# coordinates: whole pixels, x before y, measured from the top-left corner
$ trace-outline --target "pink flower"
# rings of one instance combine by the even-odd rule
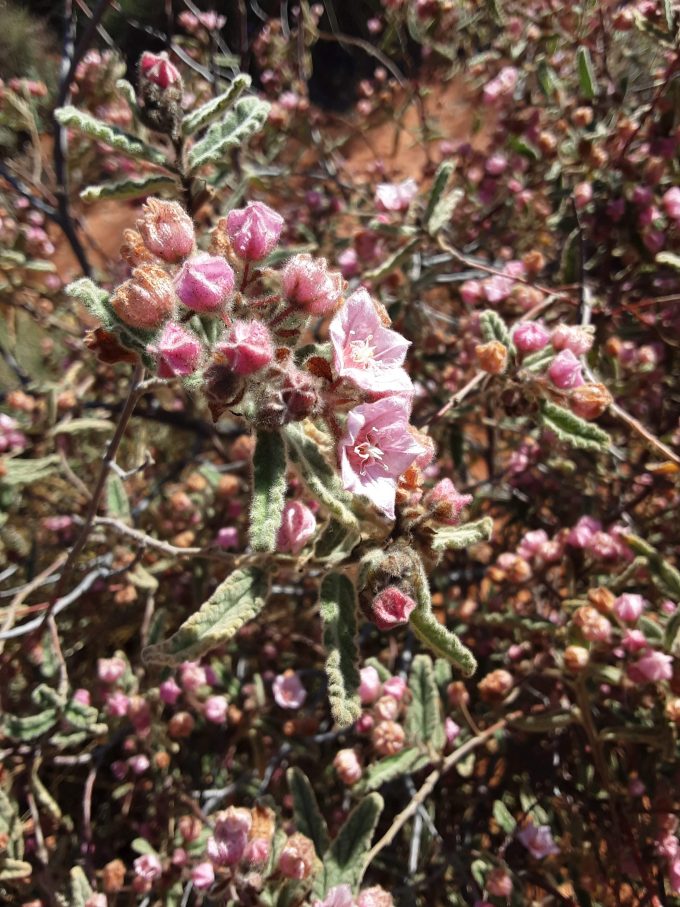
[[[158,340],[155,344],[149,344],[147,349],[159,358],[159,373],[160,377],[185,376],[192,374],[198,366],[202,355],[202,346],[197,337],[190,331],[173,321],[169,321],[165,325]]]
[[[207,683],[207,678],[205,669],[196,662],[190,661],[185,661],[180,666],[181,684],[185,691],[194,692]]]
[[[149,882],[152,882],[161,876],[162,872],[162,866],[159,857],[153,852],[148,854],[144,854],[134,860],[134,870],[137,877]]]
[[[214,312],[222,307],[234,290],[234,272],[226,260],[219,256],[215,256],[200,251],[185,262],[175,280],[176,293],[184,305],[197,312]]]
[[[559,853],[559,848],[555,843],[551,834],[550,827],[546,825],[536,826],[531,821],[519,832],[517,836],[520,841],[529,851],[535,859],[541,859],[547,856]]]
[[[290,303],[311,315],[323,316],[335,311],[340,302],[343,290],[343,279],[340,272],[329,271],[326,258],[312,258],[307,252],[293,257],[286,264],[281,273],[283,292],[286,298]]]
[[[371,666],[367,666],[360,670],[360,677],[359,694],[362,704],[369,704],[375,701],[380,694],[382,685],[377,670]]]
[[[287,671],[283,674],[277,675],[273,682],[272,691],[275,700],[278,706],[285,709],[296,709],[301,707],[304,703],[307,696],[307,692],[300,679],[298,673],[291,671]]]
[[[263,838],[256,838],[249,841],[244,852],[243,859],[250,864],[260,864],[264,863],[269,859],[270,851],[270,845],[268,840]]]
[[[629,622],[633,623],[638,620],[645,608],[645,600],[639,594],[634,594],[624,593],[615,600],[614,605],[615,612],[620,619]]]
[[[194,866],[191,872],[191,877],[194,887],[198,890],[205,890],[210,888],[214,882],[215,878],[214,868],[211,862],[205,861]]]
[[[249,375],[261,369],[272,361],[274,354],[274,348],[269,330],[262,322],[235,319],[222,337],[215,346],[216,352],[225,359],[227,363],[237,375]]]
[[[117,691],[106,696],[106,710],[109,715],[113,717],[122,717],[127,715],[129,704],[129,699],[123,692]]]
[[[312,511],[299,501],[288,501],[284,506],[281,525],[277,538],[277,549],[281,552],[289,552],[297,555],[316,531],[316,520]]]
[[[483,92],[483,96],[485,103],[492,104],[500,98],[510,95],[514,92],[518,77],[518,70],[513,67],[504,67],[495,78],[485,85]]]
[[[474,305],[482,298],[483,292],[483,288],[481,282],[478,280],[467,280],[460,285],[460,296],[467,305]]]
[[[393,585],[385,589],[374,598],[370,608],[370,615],[371,619],[379,629],[386,630],[405,623],[416,606],[416,602],[410,597]]]
[[[382,692],[386,695],[393,698],[400,702],[406,692],[407,686],[406,682],[401,676],[392,676],[383,683]]]
[[[147,51],[141,55],[139,63],[140,74],[150,82],[157,85],[162,89],[166,89],[171,85],[178,83],[181,79],[180,71],[169,61],[168,55],[164,52],[157,55]]]
[[[248,203],[245,208],[230,211],[226,219],[227,230],[233,249],[240,258],[246,261],[258,261],[266,257],[278,244],[284,223],[283,217],[266,205],[258,201]]]
[[[356,907],[394,907],[394,902],[391,894],[380,886],[373,886],[360,892]]]
[[[137,754],[128,760],[131,769],[135,775],[141,775],[149,769],[150,761],[145,754]]]
[[[635,663],[628,666],[627,673],[631,680],[636,683],[654,682],[671,679],[673,673],[672,666],[673,660],[671,656],[656,650],[652,650],[642,656]]]
[[[237,548],[239,543],[238,530],[234,527],[222,527],[218,532],[216,538],[216,544],[220,547],[226,549],[233,548]]]
[[[517,549],[517,554],[524,559],[528,560],[538,553],[541,546],[549,540],[545,530],[539,529],[540,530],[529,531],[523,536]]]
[[[450,479],[446,478],[439,481],[424,497],[424,502],[427,507],[431,508],[435,517],[448,525],[454,525],[459,522],[462,512],[473,500],[472,495],[466,495],[459,493]]]
[[[649,644],[645,636],[640,630],[626,629],[623,634],[622,641],[622,645],[625,651],[632,653],[644,650],[649,648]]]
[[[578,326],[560,325],[554,329],[551,338],[551,343],[554,349],[558,351],[567,349],[577,356],[583,355],[589,351],[593,343],[593,336],[592,332]]]
[[[173,677],[171,677],[160,684],[159,690],[161,699],[165,704],[174,705],[181,694],[181,689]]]
[[[400,183],[382,183],[378,185],[375,194],[375,201],[379,210],[398,212],[405,212],[409,207],[418,190],[417,182],[410,178]]]
[[[362,777],[362,767],[354,749],[349,748],[338,751],[333,761],[334,767],[340,779],[345,785],[350,786],[356,783]]]
[[[580,386],[584,383],[581,363],[573,353],[568,348],[559,353],[553,360],[548,369],[548,375],[555,386],[561,389],[569,389]]]
[[[364,495],[389,519],[394,519],[397,479],[424,450],[409,432],[410,404],[404,397],[384,397],[374,403],[363,404],[348,413],[346,434],[339,443],[338,454],[344,488],[355,493]]]
[[[582,209],[588,205],[592,199],[593,195],[592,185],[588,182],[580,182],[574,186],[574,201],[577,209]]]
[[[27,438],[18,428],[18,423],[11,417],[4,413],[0,413],[0,453],[4,453],[9,450],[23,450],[27,444]]]
[[[97,666],[97,672],[99,680],[108,684],[112,684],[119,680],[123,675],[126,668],[126,664],[125,660],[119,657],[108,658],[110,659],[102,658],[98,659]]]
[[[147,248],[156,256],[167,262],[174,263],[189,255],[194,247],[194,227],[191,218],[178,203],[154,198],[150,198],[142,208],[142,216],[137,222],[137,227]]]
[[[493,176],[499,176],[506,171],[508,164],[508,160],[504,155],[497,153],[490,156],[485,163],[485,169],[487,173]]]
[[[514,343],[522,353],[539,351],[547,345],[550,339],[550,333],[543,325],[537,322],[527,321],[520,323],[515,329],[512,336]]]
[[[217,724],[223,724],[226,722],[228,705],[227,699],[221,695],[214,695],[207,698],[203,705],[203,713],[206,719],[211,722]]]
[[[445,720],[445,732],[447,744],[451,746],[461,733],[461,727],[448,716]]]
[[[588,516],[582,516],[575,525],[569,532],[567,539],[568,544],[577,548],[586,548],[592,539],[594,535],[602,529],[602,524],[597,520]]]
[[[669,218],[676,221],[680,221],[680,187],[674,186],[665,192],[662,198],[662,203],[665,211]]]
[[[83,688],[79,688],[74,691],[73,698],[74,701],[86,706],[89,706],[91,702],[91,695],[89,691]]]
[[[331,887],[323,900],[315,899],[312,903],[312,907],[354,907],[354,901],[351,888],[346,883]]]
[[[375,394],[398,393],[413,394],[413,386],[410,379],[402,367],[410,343],[397,332],[385,327],[368,292],[363,287],[352,294],[330,324],[329,333],[333,350],[333,363],[337,375],[350,380],[363,390]]]

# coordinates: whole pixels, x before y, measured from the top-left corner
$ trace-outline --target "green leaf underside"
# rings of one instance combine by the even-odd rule
[[[610,438],[608,434],[597,426],[580,418],[568,410],[549,401],[544,401],[541,408],[541,421],[544,426],[552,430],[557,436],[559,440],[579,449],[596,450],[606,449],[610,444]]]
[[[477,521],[457,526],[448,526],[439,528],[435,531],[432,542],[432,549],[436,551],[453,550],[460,550],[490,539],[493,532],[493,521],[491,517],[485,517]]]
[[[320,593],[320,613],[323,625],[323,641],[326,652],[326,661],[325,665],[328,682],[328,693],[332,715],[337,725],[342,728],[348,727],[358,719],[361,713],[361,705],[358,693],[360,678],[358,666],[358,655],[355,638],[356,632],[356,596],[353,583],[342,573],[331,573],[322,581]]]
[[[166,165],[166,159],[164,154],[136,137],[114,126],[109,125],[86,113],[72,106],[66,106],[56,110],[54,116],[60,124],[102,142],[117,151],[130,157],[142,159],[161,166]]]
[[[365,859],[371,843],[376,826],[384,805],[382,797],[376,793],[371,793],[360,802],[350,814],[337,835],[324,859],[323,868],[315,880],[314,891],[322,897],[326,895],[330,888],[342,883],[348,885],[355,892],[361,882],[366,868]]]
[[[288,452],[291,460],[297,468],[302,479],[310,491],[331,514],[342,524],[349,529],[360,531],[358,520],[352,511],[352,496],[343,488],[338,474],[322,455],[316,442],[306,436],[300,426],[290,425],[285,428],[286,437],[289,442]]]
[[[254,551],[273,552],[276,548],[277,536],[281,525],[282,513],[285,501],[287,460],[285,444],[281,433],[259,430],[256,436],[256,443],[253,461],[253,490],[250,517],[250,544]]]
[[[172,178],[157,174],[153,174],[140,178],[131,178],[89,186],[80,193],[80,197],[84,202],[89,203],[110,199],[130,199],[148,195],[157,194],[163,191],[178,189],[178,185]]]
[[[293,800],[294,819],[296,829],[310,839],[314,844],[317,855],[322,859],[329,846],[329,837],[326,823],[322,815],[312,786],[306,775],[298,767],[290,767],[287,772],[287,780]]]
[[[445,740],[445,731],[441,711],[440,698],[435,678],[432,660],[429,655],[421,654],[414,657],[409,680],[409,688],[411,695],[405,726],[406,734],[411,741],[431,746],[438,751],[443,748]]]
[[[222,94],[208,101],[184,117],[182,124],[183,135],[188,136],[205,127],[230,107],[251,84],[251,77],[245,74],[239,74],[234,79],[227,90]]]
[[[417,747],[409,747],[393,755],[378,761],[369,766],[364,772],[358,788],[361,792],[367,792],[378,789],[383,785],[405,774],[415,773],[430,762],[430,757]]]
[[[269,574],[262,569],[254,566],[236,570],[218,587],[210,598],[165,642],[147,647],[142,653],[144,661],[149,664],[159,664],[174,665],[186,659],[197,659],[212,649],[229,641],[245,623],[257,616],[264,606],[269,589]]]
[[[212,125],[204,137],[193,146],[188,155],[188,165],[191,172],[208,163],[220,161],[228,149],[241,144],[262,128],[268,116],[270,105],[256,97],[247,97],[238,101],[233,109],[227,113],[222,122]]]
[[[597,86],[590,52],[587,47],[582,46],[577,49],[577,65],[580,88],[583,95],[588,99],[594,98],[597,92]]]

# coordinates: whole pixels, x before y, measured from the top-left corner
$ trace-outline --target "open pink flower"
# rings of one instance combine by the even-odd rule
[[[277,675],[273,682],[272,689],[273,695],[276,702],[281,708],[292,709],[300,708],[304,704],[307,694],[307,692],[300,679],[298,673],[291,671],[287,671],[283,674]]]
[[[341,310],[332,320],[329,330],[333,351],[334,368],[339,377],[346,377],[363,390],[376,394],[413,393],[413,386],[409,377],[402,367],[410,343],[398,333],[384,326],[369,293],[362,287],[349,296]]]
[[[389,519],[394,519],[397,480],[423,451],[423,447],[416,441],[409,431],[410,403],[404,397],[392,396],[354,408],[348,415],[346,433],[339,443],[338,454],[344,489],[364,495]]]
[[[385,183],[379,184],[376,190],[375,197],[376,205],[381,209],[385,211],[406,211],[418,190],[417,184],[414,180],[410,178],[400,183]]]
[[[540,859],[553,854],[559,853],[559,848],[555,843],[552,837],[550,827],[546,825],[536,826],[530,822],[519,832],[517,836],[520,841],[529,851],[534,858]]]

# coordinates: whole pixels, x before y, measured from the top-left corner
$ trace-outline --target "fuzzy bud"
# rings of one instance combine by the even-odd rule
[[[472,496],[459,493],[450,479],[446,478],[437,483],[424,497],[424,504],[432,510],[432,515],[437,519],[449,525],[454,525],[458,523],[462,512],[473,500]]]
[[[149,330],[157,328],[173,314],[175,300],[175,294],[172,282],[164,270],[152,265],[145,265],[135,269],[132,274],[132,278],[118,287],[110,301],[111,306],[121,320],[132,327]]]
[[[97,672],[99,680],[108,684],[112,684],[118,681],[124,674],[126,667],[126,662],[121,657],[114,657],[109,659],[102,658],[98,659],[97,666]]]
[[[166,89],[171,86],[175,85],[181,81],[181,76],[179,70],[170,62],[166,53],[162,53],[157,55],[150,52],[144,52],[141,57],[139,63],[140,75],[148,81],[162,89]]]
[[[582,646],[572,645],[566,648],[564,654],[564,665],[566,669],[572,673],[577,673],[586,668],[589,663],[590,658],[588,650]]]
[[[192,220],[178,203],[152,198],[144,205],[142,217],[137,221],[137,227],[147,248],[155,255],[166,262],[174,263],[189,255],[194,247],[194,229]]]
[[[502,701],[508,694],[512,688],[514,683],[514,679],[510,673],[503,669],[498,669],[491,672],[482,679],[478,684],[478,690],[483,701],[492,703]]]
[[[520,323],[515,329],[512,336],[514,344],[520,352],[526,353],[539,351],[546,347],[550,340],[550,333],[543,325],[537,322],[529,321],[525,321]]]
[[[349,748],[338,751],[333,762],[334,767],[342,783],[348,786],[355,784],[361,778],[362,772],[362,768],[354,749]]]
[[[394,907],[394,901],[391,894],[380,886],[373,886],[362,891],[359,895],[357,902],[357,907]]]
[[[399,711],[399,702],[392,695],[383,695],[378,699],[373,708],[373,713],[377,721],[394,720],[397,718]]]
[[[316,518],[310,509],[299,501],[288,501],[284,506],[281,525],[277,538],[277,550],[281,552],[288,552],[297,555],[316,531]]]
[[[326,258],[312,258],[308,253],[295,256],[289,260],[282,271],[282,282],[284,295],[290,303],[304,310],[307,314],[320,316],[332,313],[339,305],[343,290],[343,281],[341,273],[328,271]]]
[[[279,857],[278,868],[282,875],[288,878],[300,880],[306,879],[312,874],[316,859],[314,845],[312,841],[302,834],[296,833],[289,837]]]
[[[506,346],[498,340],[476,345],[475,352],[482,370],[495,375],[501,374],[505,371],[508,361],[508,350]]]
[[[274,356],[274,349],[270,333],[267,327],[261,321],[250,321],[237,319],[233,321],[231,325],[215,346],[216,351],[236,374],[242,376],[252,374],[270,363]]]
[[[278,243],[284,223],[283,217],[263,203],[259,202],[249,202],[245,208],[230,211],[226,219],[226,227],[232,247],[239,257],[248,262],[261,260],[271,253]]]
[[[407,686],[406,681],[400,676],[392,676],[383,683],[383,693],[393,698],[399,702],[402,700],[406,692]]]
[[[593,642],[599,642],[606,643],[610,641],[611,633],[611,625],[610,621],[591,606],[584,606],[577,609],[574,615],[573,622],[580,629],[584,639]]]
[[[600,383],[588,383],[575,388],[569,395],[569,401],[572,411],[578,416],[589,421],[598,418],[608,407],[612,401],[612,396],[604,385]]]
[[[196,371],[202,356],[202,347],[200,341],[193,333],[174,321],[170,321],[165,324],[159,338],[155,344],[148,345],[147,350],[158,357],[159,363],[159,373],[160,377],[181,376],[187,376]]]
[[[373,729],[371,737],[373,746],[378,755],[385,756],[394,755],[402,750],[405,742],[405,733],[403,727],[399,724],[393,721],[388,721],[379,722]]]
[[[408,622],[409,617],[416,606],[416,602],[397,587],[392,585],[382,591],[373,599],[368,616],[379,629],[386,630]]]
[[[234,290],[234,272],[224,258],[201,252],[191,257],[185,262],[175,280],[176,293],[184,305],[197,312],[215,312],[223,306]]]
[[[556,351],[569,350],[576,356],[581,356],[588,352],[592,346],[594,340],[592,331],[582,327],[565,325],[559,325],[552,333],[550,340],[553,347]]]
[[[382,684],[377,670],[371,666],[366,666],[360,670],[360,677],[359,694],[362,705],[370,704],[376,700],[380,694]]]
[[[614,610],[617,616],[622,620],[629,623],[633,623],[637,621],[645,609],[645,600],[639,594],[634,594],[624,593],[615,600],[614,605]]]
[[[548,375],[555,386],[561,389],[569,389],[578,387],[584,383],[582,373],[582,367],[580,362],[571,350],[567,349],[560,352],[553,360],[548,369]]]

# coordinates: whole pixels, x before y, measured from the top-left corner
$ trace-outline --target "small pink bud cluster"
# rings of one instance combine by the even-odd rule
[[[277,538],[277,550],[297,555],[302,550],[309,539],[313,537],[316,531],[316,518],[310,508],[298,501],[289,501],[283,506],[282,521]]]
[[[22,451],[27,445],[27,439],[24,433],[19,430],[16,420],[4,413],[0,413],[0,453],[5,453],[9,451]]]

